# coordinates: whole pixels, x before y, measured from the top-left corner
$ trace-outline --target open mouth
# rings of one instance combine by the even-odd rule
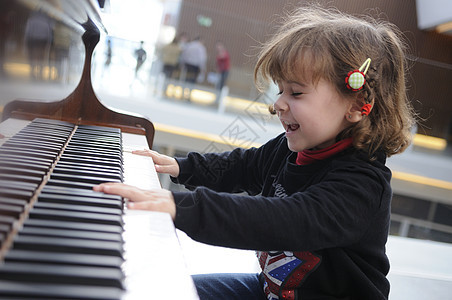
[[[298,129],[300,126],[299,124],[284,122],[283,123],[286,130],[286,132],[294,131]]]

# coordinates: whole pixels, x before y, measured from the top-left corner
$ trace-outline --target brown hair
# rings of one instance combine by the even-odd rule
[[[354,137],[354,148],[366,150],[372,156],[379,148],[389,156],[403,152],[411,141],[411,127],[414,123],[413,109],[407,99],[405,74],[406,70],[405,44],[399,31],[393,24],[369,18],[359,18],[344,14],[334,9],[325,9],[318,6],[300,7],[284,18],[285,22],[268,42],[262,48],[253,74],[257,88],[262,91],[271,79],[275,82],[308,76],[316,83],[322,78],[334,84],[338,92],[355,101],[360,98],[367,103],[374,101],[371,113],[344,131],[338,138]],[[347,88],[345,82],[348,72],[358,69],[368,57],[372,59],[371,64],[366,76],[366,83],[363,89],[356,93]]]

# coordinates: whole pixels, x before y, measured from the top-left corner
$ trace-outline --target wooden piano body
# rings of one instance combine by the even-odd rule
[[[85,46],[85,60],[81,78],[78,85],[72,93],[66,98],[60,101],[48,102],[35,102],[27,100],[16,100],[9,103],[4,107],[3,111],[2,120],[12,117],[31,120],[37,117],[43,117],[67,121],[77,124],[86,124],[110,126],[121,128],[122,132],[127,132],[146,135],[149,148],[152,148],[152,144],[154,136],[154,128],[152,123],[146,118],[129,114],[125,114],[113,111],[107,108],[99,101],[94,92],[91,79],[91,64],[93,52],[101,36],[102,25],[99,14],[94,2],[86,1],[60,1],[60,6],[43,5],[49,3],[45,1],[25,1],[35,5],[33,8],[45,14],[50,18],[56,17],[60,18],[59,22],[65,22],[63,26],[70,26],[73,30],[82,32],[82,39]],[[72,15],[70,9],[74,9],[74,7],[78,9],[79,15]],[[62,10],[67,6],[67,11]]]
[[[23,226],[39,201],[40,192],[47,187],[52,177],[52,173],[62,160],[61,155],[78,129],[92,126],[96,130],[103,127],[119,128],[120,132],[123,181],[144,188],[159,188],[158,178],[151,159],[131,154],[130,149],[147,147],[151,148],[154,136],[154,127],[148,119],[136,115],[124,114],[107,108],[96,98],[91,81],[91,57],[103,29],[96,3],[88,0],[78,1],[53,1],[19,0],[13,4],[0,4],[3,17],[13,5],[22,5],[32,12],[37,11],[66,24],[76,32],[82,33],[85,47],[85,61],[80,81],[74,91],[62,100],[50,102],[27,100],[15,100],[5,105],[0,126],[0,169],[6,165],[7,155],[2,156],[2,145],[6,145],[22,130],[33,123],[35,118],[73,123],[73,130],[70,137],[45,175],[12,224],[3,234],[0,251],[0,299],[20,298],[25,299],[110,299],[110,294],[99,294],[103,287],[88,283],[90,279],[81,280],[84,284],[59,281],[46,274],[47,270],[42,271],[50,280],[38,280],[23,278],[19,274],[36,273],[30,277],[39,278],[39,266],[46,266],[45,261],[36,264],[18,263],[11,266],[25,266],[26,270],[10,270],[5,267],[12,264],[5,259],[15,248],[16,239],[22,234]],[[172,221],[168,214],[138,211],[128,211],[122,207],[121,223],[123,227],[119,244],[123,251],[121,268],[123,283],[118,292],[111,295],[111,299],[198,299],[192,280],[187,271]],[[4,181],[0,188],[0,207],[4,204],[13,205],[14,184],[20,185],[20,172],[16,172],[9,166],[1,169],[19,176],[8,178],[8,173],[0,175],[0,181]],[[78,268],[78,263],[65,261],[56,267],[60,270],[66,266],[72,272]],[[2,223],[2,218],[11,219],[6,211],[0,208],[0,228],[9,227]],[[45,239],[45,234],[37,232],[35,237]],[[42,253],[52,253],[52,249]],[[111,270],[113,274],[119,270]],[[26,140],[23,147],[27,148]],[[75,175],[73,181],[78,180]],[[0,62],[5,63],[4,58]]]

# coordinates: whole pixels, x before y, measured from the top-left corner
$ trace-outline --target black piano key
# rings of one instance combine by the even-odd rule
[[[34,192],[35,191],[31,191],[12,189],[4,188],[0,188],[0,197],[9,197],[18,199],[29,200],[32,196]]]
[[[76,175],[85,176],[93,176],[98,177],[111,178],[112,180],[116,180],[121,181],[122,177],[119,173],[112,173],[101,169],[91,170],[86,170],[77,168],[72,168],[58,167],[58,166],[53,170],[53,174],[57,173],[58,174],[68,174],[78,176]]]
[[[116,167],[106,166],[101,166],[91,163],[81,163],[62,161],[60,160],[57,165],[58,168],[72,169],[76,170],[85,171],[91,172],[90,171],[96,172],[99,171],[108,172],[108,173],[117,175],[121,177],[122,177],[122,171]]]
[[[42,189],[42,193],[49,193],[62,195],[73,196],[85,197],[99,199],[107,199],[111,200],[122,201],[122,199],[120,196],[111,194],[105,194],[101,192],[95,192],[97,191],[83,189],[73,188],[58,186],[47,185]]]
[[[0,224],[6,225],[10,227],[11,228],[13,227],[13,223],[17,220],[15,218],[8,216],[4,216],[0,215]]]
[[[106,182],[121,182],[121,180],[112,178],[104,177],[87,176],[68,174],[56,173],[52,173],[50,178],[56,180],[71,181],[73,180],[80,183],[87,183],[98,184]]]
[[[121,137],[121,133],[119,132],[115,132],[107,131],[97,128],[91,128],[91,129],[81,126],[79,126],[76,131],[74,135],[81,136],[94,136],[98,138],[111,138],[120,139]]]
[[[117,130],[118,131],[114,131],[108,130],[111,128],[105,127],[92,127],[94,126],[88,127],[84,127],[87,125],[82,125],[78,127],[76,132],[79,134],[94,134],[97,136],[105,136],[116,137],[120,136],[120,130],[116,128]]]
[[[107,145],[103,143],[97,143],[91,142],[88,144],[84,141],[76,142],[78,141],[74,141],[71,140],[70,144],[69,142],[69,146],[74,147],[81,147],[96,148],[100,151],[117,151],[121,149],[121,146],[119,145]]]
[[[84,285],[64,284],[41,283],[35,282],[25,282],[4,280],[0,280],[0,299],[4,299],[43,300],[41,299],[49,300],[53,299],[66,300],[70,299],[89,300],[120,300],[124,292],[119,288],[111,287],[100,287]]]
[[[23,129],[39,129],[47,131],[48,130],[53,130],[65,132],[72,132],[75,126],[74,124],[70,124],[69,126],[58,124],[51,124],[47,123],[47,124],[39,122],[34,121],[29,124]]]
[[[70,238],[52,237],[35,235],[31,236],[18,234],[20,235],[15,236],[13,244],[13,249],[56,252],[69,253],[79,253],[122,257],[123,250],[122,248],[122,244],[116,242],[106,241],[102,241],[83,239]]]
[[[27,201],[25,200],[11,198],[5,197],[0,197],[0,204],[5,205],[10,205],[15,206],[24,207],[27,205]]]
[[[31,170],[25,167],[23,168],[16,167],[12,167],[0,165],[0,173],[9,174],[23,175],[30,176],[41,177],[45,175],[47,173],[44,171]]]
[[[65,156],[66,155],[74,155],[82,157],[89,157],[102,159],[106,159],[114,161],[118,161],[122,162],[122,159],[119,153],[112,153],[112,151],[99,152],[97,148],[97,150],[93,150],[91,151],[85,148],[86,149],[73,149],[75,148],[70,149],[66,148],[64,151]]]
[[[19,181],[20,181],[24,183],[28,183],[37,185],[41,183],[43,179],[43,177],[38,177],[26,175],[9,174],[1,173],[0,174],[0,182],[8,180]]]
[[[24,156],[26,157],[50,159],[54,160],[56,156],[56,154],[49,153],[44,151],[25,149],[18,147],[0,147],[0,154],[12,154]]]
[[[93,286],[108,286],[112,287],[123,288],[122,279],[123,281],[123,276],[120,270],[111,268],[91,267],[70,266],[66,265],[36,264],[31,269],[29,264],[23,263],[8,262],[0,267],[0,279],[5,280],[15,280],[25,282],[32,282],[72,284],[90,285]]]
[[[65,161],[78,162],[84,163],[84,162],[93,164],[111,166],[115,167],[123,169],[122,168],[122,163],[120,159],[118,158],[112,158],[110,159],[97,157],[78,155],[66,154],[64,152],[60,159],[61,161]]]
[[[93,140],[92,138],[97,141],[101,141],[100,140],[108,142],[109,141],[116,142],[120,139],[120,135],[116,133],[110,133],[97,130],[84,130],[83,128],[79,127],[74,134],[74,138],[80,139]]]
[[[65,149],[67,150],[76,151],[87,151],[92,152],[90,151],[95,151],[99,152],[97,147],[86,145],[81,146],[79,145],[75,145],[71,143],[69,143]],[[121,151],[120,147],[113,147],[115,148],[107,149],[103,149],[102,152],[105,153],[112,155],[121,155]]]
[[[72,138],[69,144],[71,146],[79,146],[91,148],[96,147],[94,148],[100,147],[104,150],[112,150],[112,151],[121,149],[121,144],[120,140],[116,139],[95,138],[97,137],[91,137],[82,138],[72,137]]]
[[[44,164],[38,164],[34,162],[25,162],[21,161],[21,162],[16,161],[12,161],[8,160],[10,161],[0,161],[0,166],[11,167],[24,169],[33,170],[46,173],[49,169],[50,165]]]
[[[23,180],[9,179],[4,180],[0,181],[0,188],[5,188],[22,190],[27,191],[34,191],[37,187],[38,185],[33,183],[25,182],[21,181]]]
[[[74,141],[77,142],[86,141],[89,143],[97,143],[112,144],[116,145],[121,146],[121,135],[106,135],[90,133],[84,132],[80,130],[80,127],[74,134],[73,136],[73,140],[71,138],[71,142]]]
[[[31,145],[34,146],[37,144],[40,146],[47,146],[55,148],[59,147],[61,149],[64,144],[64,142],[60,141],[56,141],[52,139],[50,140],[46,140],[30,138],[29,136],[19,135],[21,134],[16,134],[8,140],[8,144],[10,142],[14,142],[26,143]]]
[[[87,145],[82,146],[78,145],[74,145],[70,142],[68,146],[67,144],[66,150],[81,152],[97,152],[98,155],[99,153],[98,148],[99,147]],[[99,154],[115,155],[121,155],[121,149],[122,148],[114,146],[116,147],[111,147],[111,149],[102,149],[102,153]]]
[[[54,142],[63,145],[65,144],[68,138],[66,137],[59,137],[43,135],[42,133],[36,132],[19,132],[13,137],[17,137],[23,139],[27,139],[32,140],[36,142]]]
[[[108,233],[121,234],[123,231],[122,227],[114,225],[97,224],[89,223],[74,222],[70,221],[63,220],[57,220],[35,219],[27,219],[24,224],[24,228],[28,226],[32,227],[45,228],[66,229],[78,231],[95,232],[103,232]]]
[[[19,134],[23,133],[28,134],[40,134],[48,136],[48,137],[65,138],[69,137],[70,133],[70,131],[63,130],[57,129],[45,129],[37,127],[33,127],[29,126],[31,127],[27,127],[22,130],[21,130]]]
[[[67,188],[75,188],[79,189],[92,190],[92,189],[95,184],[91,183],[87,183],[75,182],[62,180],[52,179],[52,178],[48,180],[46,185],[51,186]]]
[[[29,218],[43,219],[50,220],[63,220],[74,222],[79,222],[99,224],[112,225],[122,226],[122,220],[121,216],[112,215],[96,213],[79,212],[71,211],[64,211],[36,208],[32,208],[29,213]]]
[[[24,149],[31,149],[35,150],[48,152],[53,153],[58,153],[61,151],[62,147],[59,145],[54,145],[43,143],[42,142],[38,144],[33,141],[25,141],[17,139],[15,140],[9,140],[3,144],[3,146],[10,147],[16,147]]]
[[[103,128],[99,127],[98,128],[90,127],[92,128],[84,127],[86,125],[82,125],[77,128],[76,133],[79,134],[84,134],[91,135],[93,134],[99,137],[103,137],[103,136],[107,137],[111,137],[120,138],[121,134],[119,128],[116,132],[109,130],[111,128],[105,127]],[[107,130],[104,130],[104,128],[107,129]]]
[[[6,225],[4,224],[0,224],[0,232],[3,233],[7,233],[11,230],[11,226]]]
[[[70,238],[90,240],[105,241],[109,241],[113,242],[122,243],[123,242],[121,234],[110,233],[96,232],[91,232],[81,231],[66,229],[54,229],[25,226],[20,231],[20,235],[31,236],[42,236],[51,237]]]
[[[14,205],[2,204],[0,202],[0,214],[6,216],[11,216],[17,218],[19,218],[20,214],[23,212],[24,208],[25,207],[22,207]]]
[[[7,262],[41,263],[50,264],[60,264],[84,266],[115,268],[120,268],[124,262],[122,258],[114,256],[70,253],[52,252],[22,250],[11,249],[5,256],[4,260]]]
[[[41,158],[31,157],[26,157],[16,154],[4,154],[0,153],[0,161],[13,161],[27,163],[37,164],[49,166],[55,161],[52,159]]]
[[[35,119],[24,128],[33,128],[52,129],[69,130],[70,128],[74,128],[75,125],[71,123],[64,124],[60,124],[52,122],[48,122],[50,121],[54,121],[55,120],[47,119]]]
[[[52,203],[70,204],[79,205],[90,206],[111,208],[122,209],[123,205],[121,200],[100,199],[77,196],[74,196],[70,194],[65,194],[65,195],[50,193],[45,193],[41,192],[37,200],[41,203],[45,202]]]
[[[40,202],[38,199],[38,202],[34,204],[33,208],[36,209],[40,208],[41,209],[45,209],[69,211],[78,212],[93,213],[122,216],[122,209],[91,206],[78,205],[72,204],[51,203],[45,202]]]

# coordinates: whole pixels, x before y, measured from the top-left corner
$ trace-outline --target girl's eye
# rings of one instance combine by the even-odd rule
[[[277,96],[282,95],[283,91],[280,91],[275,95],[279,95]]]
[[[295,93],[295,92],[290,95],[294,96],[298,96],[304,94],[300,92],[301,93]]]

